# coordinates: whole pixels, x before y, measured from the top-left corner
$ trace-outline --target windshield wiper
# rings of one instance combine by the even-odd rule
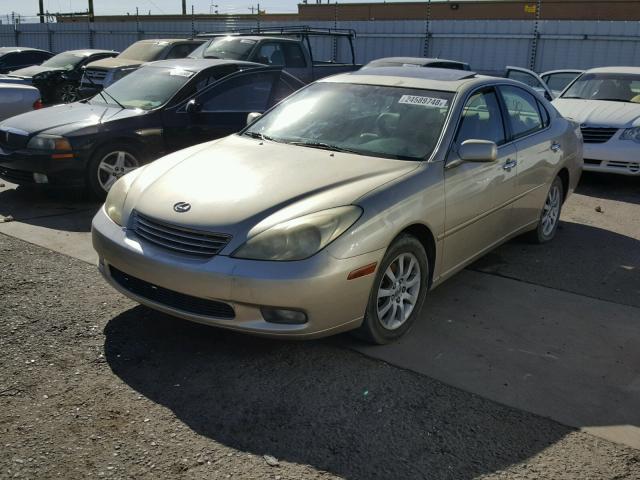
[[[86,70],[83,74],[83,79],[87,79],[93,86],[99,89],[98,93],[103,99],[107,105],[109,103],[104,95],[105,94],[106,94],[118,105],[123,109],[126,109],[116,98],[109,93],[104,90],[104,88],[100,88],[91,78],[91,77],[86,75]]]
[[[324,142],[308,141],[295,141],[291,142],[286,142],[293,145],[302,146],[327,150],[332,151],[347,153],[351,153],[362,154],[360,151],[353,149],[338,146],[330,144]]]
[[[627,103],[631,103],[629,102],[631,101],[617,98],[596,98],[595,100],[605,101],[609,101]]]
[[[586,98],[578,96],[563,96],[560,98],[567,99],[586,99]]]
[[[279,142],[279,141],[272,137],[263,134],[258,132],[249,131],[244,133],[244,135],[254,138],[262,140],[272,141],[275,142]]]

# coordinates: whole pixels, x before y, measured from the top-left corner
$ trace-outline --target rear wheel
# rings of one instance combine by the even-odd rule
[[[134,147],[126,145],[106,147],[97,150],[89,163],[87,185],[92,195],[99,199],[104,199],[112,186],[118,179],[127,173],[136,169],[141,165],[140,154]]]
[[[429,262],[423,246],[416,238],[410,235],[402,235],[391,244],[380,265],[372,288],[363,323],[359,329],[354,332],[357,336],[369,342],[377,344],[386,344],[399,338],[409,330],[419,314],[427,292],[429,275]]]
[[[536,229],[527,234],[527,238],[534,243],[542,244],[550,241],[554,238],[558,228],[562,205],[564,197],[564,191],[562,182],[560,178],[556,177],[552,183],[547,195]]]

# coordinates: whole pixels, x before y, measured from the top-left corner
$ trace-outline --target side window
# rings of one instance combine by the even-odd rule
[[[493,90],[486,90],[472,95],[465,106],[463,110],[461,122],[456,137],[456,144],[459,145],[466,140],[472,139],[493,141],[498,145],[505,143],[505,130],[502,115],[495,91]]]
[[[46,59],[38,52],[23,52],[18,62],[18,63],[23,65],[38,64],[42,63]]]
[[[222,65],[218,67],[211,69],[201,73],[195,84],[195,90],[199,92],[205,89],[205,88],[226,76],[236,72],[238,69],[236,65],[231,64],[227,65]]]
[[[547,110],[542,103],[538,101],[538,108],[540,112],[542,120],[543,127],[545,127],[549,126],[550,122],[550,116]]]
[[[228,112],[262,112],[266,110],[270,98],[275,75],[274,72],[264,72],[262,73],[252,73],[239,76],[225,81],[205,94],[202,103],[202,111],[207,112],[223,111]]]
[[[22,64],[21,59],[19,54],[15,53],[9,53],[3,57],[3,64],[8,68],[12,68]]]
[[[179,44],[173,46],[167,54],[166,59],[177,59],[184,58],[192,52],[195,46],[191,44]]]
[[[292,79],[288,78],[284,75],[282,75],[276,80],[271,97],[271,101],[268,106],[268,108],[278,103],[293,93],[301,87],[295,83]]]
[[[280,43],[265,43],[260,46],[256,57],[256,61],[267,65],[276,66],[285,66],[285,56]]]
[[[514,138],[523,136],[544,128],[544,124],[537,106],[538,101],[529,93],[519,88],[510,86],[502,86],[500,89],[508,114],[512,134]]]
[[[285,66],[291,68],[303,68],[307,66],[306,63],[302,48],[299,44],[291,43],[286,43],[282,45],[284,53],[285,62]]]

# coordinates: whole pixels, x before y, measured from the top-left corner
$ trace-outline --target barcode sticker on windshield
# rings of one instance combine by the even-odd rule
[[[430,107],[439,108],[446,107],[448,103],[448,100],[439,98],[420,96],[408,95],[404,95],[400,98],[398,103],[414,105],[421,105]]]

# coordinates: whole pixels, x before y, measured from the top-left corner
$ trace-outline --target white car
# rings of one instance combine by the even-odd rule
[[[584,142],[584,170],[604,172],[636,176],[640,175],[640,67],[607,67],[588,70],[576,79],[553,103],[557,110],[565,117],[580,123]]]
[[[19,114],[36,109],[42,108],[41,96],[39,90],[33,86],[13,84],[6,84],[0,83],[0,121]]]

